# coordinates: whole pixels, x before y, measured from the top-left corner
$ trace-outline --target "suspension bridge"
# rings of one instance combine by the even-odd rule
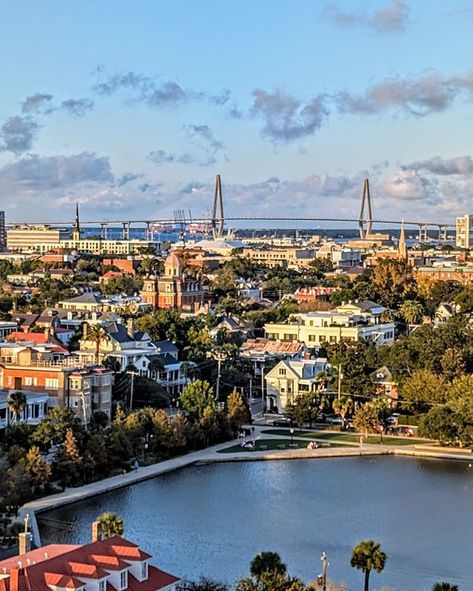
[[[360,239],[368,239],[372,234],[373,225],[398,226],[403,225],[418,228],[418,240],[423,242],[428,240],[429,231],[435,230],[438,241],[447,241],[447,230],[455,228],[455,224],[446,222],[373,218],[371,198],[368,178],[364,180],[360,212],[358,217],[339,217],[283,215],[272,216],[264,215],[224,215],[224,207],[221,177],[217,174],[212,207],[210,216],[193,217],[190,211],[188,216],[181,210],[176,210],[173,217],[129,219],[104,219],[80,221],[82,227],[89,226],[100,227],[102,239],[107,239],[109,227],[121,227],[122,239],[129,239],[131,226],[145,228],[145,239],[153,240],[153,227],[170,225],[184,227],[188,224],[201,224],[207,226],[215,240],[223,238],[226,223],[231,222],[249,223],[260,222],[302,222],[354,224],[358,227]],[[9,225],[20,225],[29,226],[46,225],[54,227],[62,227],[76,224],[75,220],[64,222],[13,222]]]

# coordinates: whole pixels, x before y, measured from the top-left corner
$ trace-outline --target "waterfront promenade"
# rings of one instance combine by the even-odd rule
[[[147,466],[140,467],[135,470],[75,488],[69,488],[62,492],[31,501],[21,508],[19,513],[20,519],[29,514],[35,545],[41,545],[40,533],[36,520],[36,514],[45,511],[76,502],[117,489],[132,485],[136,483],[193,465],[200,465],[212,463],[251,461],[305,459],[314,459],[384,455],[405,455],[410,456],[473,461],[473,453],[436,450],[429,446],[403,445],[398,447],[392,445],[370,444],[356,444],[338,445],[331,447],[319,447],[315,449],[297,448],[255,451],[251,450],[220,453],[224,450],[239,444],[241,440],[234,440]],[[282,435],[272,435],[264,432],[267,427],[256,427],[254,435],[255,440],[281,439]],[[293,434],[294,441],[310,442],[306,438]],[[286,438],[289,442],[289,431]]]

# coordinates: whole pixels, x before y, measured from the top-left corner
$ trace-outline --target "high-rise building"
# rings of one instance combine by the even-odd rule
[[[2,251],[6,250],[6,238],[5,219],[5,213],[4,211],[0,211],[0,251]]]
[[[470,249],[473,245],[473,216],[468,214],[461,217],[457,217],[456,222],[456,246],[460,248]]]

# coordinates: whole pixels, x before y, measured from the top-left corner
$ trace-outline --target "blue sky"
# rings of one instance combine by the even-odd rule
[[[358,212],[363,177],[370,177],[375,216],[445,221],[472,210],[473,172],[471,141],[473,126],[473,1],[397,0],[323,2],[315,0],[162,0],[81,2],[0,0],[2,16],[0,23],[0,207],[6,210],[8,220],[70,220],[75,202],[80,202],[84,218],[163,217],[177,208],[190,209],[200,217],[210,206],[214,174],[222,174],[227,211],[236,215],[277,213],[353,216]]]

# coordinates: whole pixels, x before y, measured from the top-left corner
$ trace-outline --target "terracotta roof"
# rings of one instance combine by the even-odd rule
[[[49,585],[54,585],[68,589],[81,589],[85,584],[84,579],[101,579],[108,576],[110,571],[130,569],[130,563],[147,560],[152,557],[135,544],[119,536],[114,536],[109,539],[80,546],[60,545],[47,546],[0,562],[0,571],[4,570],[12,576],[19,576],[19,584],[18,591],[50,591]],[[149,564],[147,580],[140,582],[128,571],[128,591],[157,591],[178,581],[178,578]],[[9,579],[0,580],[0,591],[10,591]],[[117,591],[116,587],[107,581],[107,591]],[[20,563],[22,567],[18,573]]]

